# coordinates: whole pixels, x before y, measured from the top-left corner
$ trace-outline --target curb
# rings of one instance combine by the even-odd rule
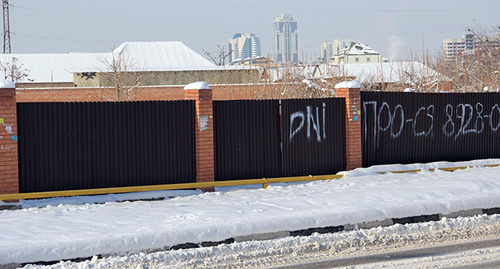
[[[398,224],[405,225],[403,224],[419,223],[433,221],[438,221],[444,218],[470,217],[484,214],[489,215],[500,214],[500,207],[496,207],[494,208],[482,209],[478,208],[476,209],[462,210],[446,214],[437,214],[413,216],[401,218],[392,218],[354,224],[347,224],[339,226],[316,227],[292,231],[283,231],[267,233],[254,234],[229,238],[225,240],[216,242],[203,242],[199,244],[190,243],[182,244],[166,248],[166,250],[193,248],[209,246],[215,246],[220,244],[224,244],[236,242],[257,241],[276,239],[292,236],[309,236],[315,233],[323,234],[330,233],[334,233],[342,231],[350,231],[360,229],[369,229],[379,227],[386,227]]]

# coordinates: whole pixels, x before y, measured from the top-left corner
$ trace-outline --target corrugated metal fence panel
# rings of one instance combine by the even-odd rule
[[[313,175],[334,174],[346,168],[345,140],[345,100],[342,98],[327,98],[325,99],[308,99],[282,100],[282,132],[283,154],[283,176],[296,176]]]
[[[281,175],[280,141],[279,116],[279,102],[276,100],[243,100],[239,101],[213,101],[214,121],[214,143],[215,165],[215,180],[227,180],[257,178],[268,177],[277,177]]]
[[[484,158],[500,157],[500,93],[466,93],[462,94],[424,93],[362,92],[363,111],[362,128],[363,167],[377,164],[443,161],[457,161]]]
[[[194,105],[194,101],[153,101],[145,102],[60,103],[18,103],[20,192],[30,192],[144,185],[195,182]]]

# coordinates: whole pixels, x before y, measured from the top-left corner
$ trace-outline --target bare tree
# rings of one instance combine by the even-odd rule
[[[132,92],[136,89],[141,85],[141,81],[145,73],[138,70],[138,65],[137,61],[135,61],[124,55],[123,50],[121,50],[118,52],[113,51],[111,54],[111,59],[105,58],[100,58],[99,61],[103,63],[108,69],[110,78],[114,85],[116,97],[115,101],[129,101],[132,97]]]
[[[226,51],[225,47],[220,45],[218,45],[219,51],[217,55],[213,55],[213,54],[204,50],[203,49],[205,56],[206,56],[213,61],[216,65],[221,66],[225,65],[226,61],[226,60],[232,52],[233,51]]]
[[[500,56],[499,35],[499,29],[497,25],[489,29],[482,29],[476,25],[467,29],[467,31],[474,36],[474,48],[470,50],[466,50],[462,54],[458,55],[452,60],[445,60],[439,56],[436,61],[438,66],[441,63],[440,69],[444,74],[452,79],[452,87],[454,91],[463,92],[500,91],[500,61],[497,60]]]
[[[1,69],[4,73],[4,78],[5,80],[9,80],[15,82],[19,82],[24,80],[25,79],[29,80],[27,81],[33,81],[28,78],[30,70],[23,68],[23,64],[18,62],[18,60],[16,57],[12,57],[10,61],[3,62],[0,62],[0,67]]]

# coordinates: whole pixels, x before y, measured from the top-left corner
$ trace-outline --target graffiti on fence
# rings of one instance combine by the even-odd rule
[[[400,137],[406,128],[410,128],[409,135],[415,137],[434,137],[435,132],[439,132],[446,137],[455,140],[462,136],[477,134],[481,134],[486,130],[493,132],[497,132],[500,128],[500,106],[496,104],[486,107],[480,102],[472,103],[447,104],[443,107],[438,107],[431,105],[420,106],[413,110],[406,108],[401,104],[391,105],[386,102],[370,101],[364,101],[363,107],[365,114],[364,121],[364,140],[373,139],[373,148],[378,148],[381,135],[387,132],[391,139],[396,139]],[[438,122],[443,126],[435,126]]]
[[[454,137],[455,139],[462,135],[473,134],[482,134],[486,127],[490,131],[497,132],[500,127],[500,108],[498,104],[494,104],[488,111],[485,111],[483,103],[478,102],[474,105],[461,103],[455,106],[447,104],[445,109],[446,117],[446,121],[442,129],[444,135],[448,137]],[[457,125],[454,120],[459,120]]]
[[[308,141],[312,141],[311,129],[315,131],[315,138],[317,142],[321,142],[321,141],[326,139],[326,132],[325,128],[326,116],[326,105],[323,101],[322,105],[321,122],[320,119],[320,107],[316,106],[314,110],[312,105],[306,106],[306,112],[302,111],[296,111],[290,115],[290,142],[293,142],[293,137],[301,131],[306,124],[307,137]],[[294,124],[297,119],[298,123],[298,127],[295,123],[295,129]]]

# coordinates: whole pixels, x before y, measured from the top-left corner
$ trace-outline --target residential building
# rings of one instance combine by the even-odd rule
[[[26,71],[26,76],[16,82],[16,87],[21,88],[46,87],[106,87],[114,85],[113,76],[113,68],[120,66],[123,80],[131,83],[140,77],[137,83],[144,86],[151,85],[186,85],[194,81],[206,81],[211,84],[227,84],[250,83],[259,81],[259,72],[256,68],[240,66],[231,67],[225,66],[218,66],[193,50],[182,42],[176,41],[166,41],[162,42],[125,42],[111,52],[99,53],[59,53],[37,54],[0,54],[0,67],[7,66],[15,61],[18,67]],[[9,70],[0,69],[4,73]]]
[[[339,65],[337,64],[370,63],[381,63],[382,59],[381,54],[376,51],[372,48],[366,45],[359,42],[350,42],[347,46],[341,49],[338,53],[334,55],[333,59],[333,63]]]
[[[329,63],[333,61],[335,55],[338,55],[341,50],[342,49],[348,46],[353,41],[349,39],[345,39],[342,38],[331,41],[325,41],[321,42],[321,57],[320,61],[323,63]]]
[[[274,21],[274,37],[275,59],[276,63],[298,63],[298,40],[297,23],[290,14],[282,14]]]
[[[461,56],[465,55],[474,54],[475,50],[480,46],[499,47],[499,39],[493,40],[482,40],[472,33],[463,34],[462,38],[452,39],[443,39],[443,54],[445,61],[452,61]]]
[[[443,47],[444,59],[448,61],[453,60],[458,56],[472,52],[476,46],[476,42],[475,38],[473,34],[463,34],[462,38],[452,39],[443,39]]]
[[[229,49],[230,53],[229,58],[229,63],[236,61],[244,60],[248,58],[258,58],[261,54],[261,50],[260,39],[253,34],[237,33],[233,37],[229,42]]]

